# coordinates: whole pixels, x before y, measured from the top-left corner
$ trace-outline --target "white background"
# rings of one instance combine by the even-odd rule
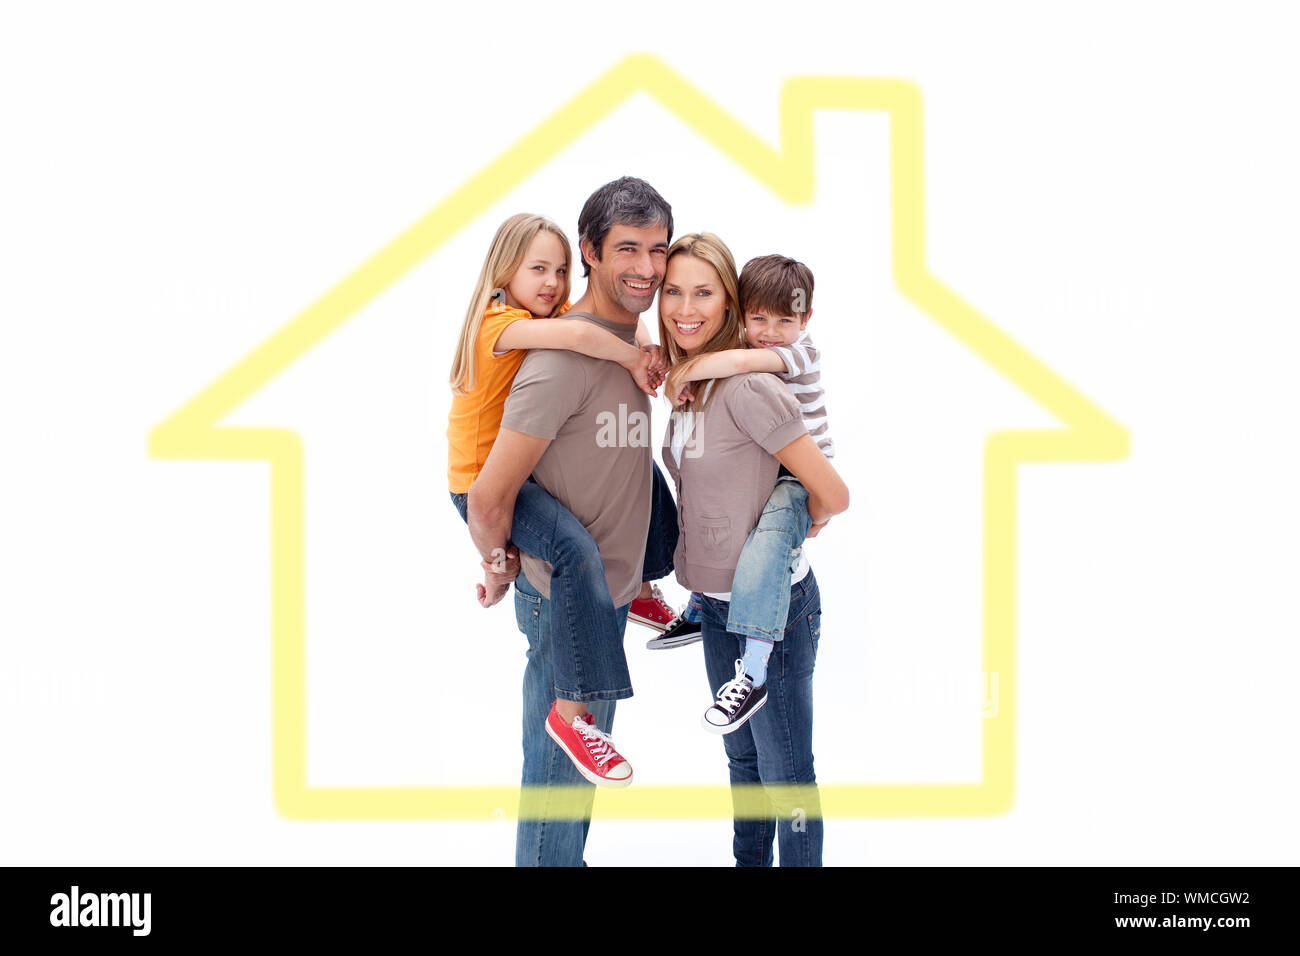
[[[223,4],[6,7],[0,18],[0,84],[5,146],[0,159],[0,411],[4,438],[0,504],[0,862],[34,864],[511,863],[512,823],[297,823],[278,817],[271,802],[267,465],[149,460],[148,431],[627,52],[653,52],[773,143],[781,82],[802,74],[904,77],[925,99],[929,263],[940,279],[1132,431],[1129,461],[1021,468],[1018,764],[1013,810],[994,819],[828,821],[828,864],[1276,864],[1296,862],[1297,466],[1293,421],[1298,196],[1291,17],[1283,4],[908,4],[748,5],[741,19],[689,3],[635,9]],[[240,409],[231,421],[295,427],[306,448],[310,781],[317,786],[511,782],[518,773],[518,684],[524,656],[508,603],[485,613],[472,604],[473,550],[445,495],[445,371],[477,268],[496,222],[521,208],[554,216],[573,238],[577,211],[590,189],[625,172],[648,178],[674,203],[678,232],[714,229],[744,258],[778,249],[810,262],[818,275],[812,333],[826,352],[831,415],[854,507],[809,548],[824,593],[816,752],[823,782],[974,780],[979,759],[979,454],[987,432],[1051,422],[890,288],[883,122],[839,113],[818,118],[818,197],[810,208],[782,207],[648,99],[637,97]],[[721,746],[695,726],[709,695],[696,648],[651,655],[634,625],[627,642],[637,696],[620,707],[616,739],[645,783],[724,782]],[[729,821],[597,823],[587,849],[589,863],[729,863]]]

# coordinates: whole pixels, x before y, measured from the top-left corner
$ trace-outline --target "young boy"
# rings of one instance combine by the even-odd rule
[[[791,584],[808,572],[801,546],[810,529],[807,491],[784,467],[754,532],[750,533],[736,569],[731,593],[709,595],[730,602],[727,631],[746,636],[742,673],[720,690],[701,722],[706,729],[719,734],[731,733],[745,723],[766,701],[766,665],[774,642],[782,639],[787,619]],[[696,360],[684,381],[703,380],[751,372],[772,372],[782,379],[799,402],[805,427],[828,459],[834,455],[820,375],[820,357],[806,330],[812,313],[813,275],[805,264],[784,256],[770,255],[749,260],[739,276],[739,296],[747,348],[711,353]],[[693,593],[682,623],[646,645],[656,649],[682,646],[700,639],[698,622],[699,595]],[[682,396],[671,396],[676,405]]]

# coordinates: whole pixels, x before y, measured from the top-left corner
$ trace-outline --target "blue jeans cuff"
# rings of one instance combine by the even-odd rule
[[[773,642],[780,642],[784,637],[784,629],[778,630],[770,630],[758,626],[743,624],[739,624],[728,621],[727,626],[727,632],[741,636],[754,637]]]

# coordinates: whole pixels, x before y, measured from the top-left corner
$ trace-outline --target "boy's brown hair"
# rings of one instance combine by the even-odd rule
[[[746,316],[757,313],[779,316],[793,315],[803,322],[812,308],[813,282],[812,272],[805,264],[785,256],[774,254],[751,259],[744,267],[739,278],[739,300],[742,313]]]

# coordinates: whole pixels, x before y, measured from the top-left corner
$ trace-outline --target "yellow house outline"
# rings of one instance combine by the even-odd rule
[[[880,112],[889,120],[893,273],[900,293],[1063,423],[1064,428],[994,432],[986,440],[984,459],[982,625],[983,670],[997,682],[997,708],[982,721],[981,779],[978,783],[821,786],[823,817],[977,816],[1003,813],[1012,805],[1015,764],[1016,676],[1016,535],[1017,465],[1029,462],[1102,461],[1124,459],[1130,449],[1128,432],[931,274],[925,262],[922,101],[918,87],[900,79],[808,76],[787,79],[779,98],[780,150],[773,148],[652,54],[633,54],[622,59],[153,429],[148,440],[150,456],[161,459],[254,460],[270,462],[271,503],[273,794],[280,813],[296,819],[483,819],[513,813],[520,796],[519,787],[311,787],[307,786],[303,454],[299,434],[286,428],[217,426],[220,420],[352,317],[414,267],[637,92],[647,93],[786,203],[810,203],[814,189],[813,115],[818,110]],[[731,817],[732,791],[722,786],[637,786],[624,791],[601,791],[601,817],[626,819]]]

